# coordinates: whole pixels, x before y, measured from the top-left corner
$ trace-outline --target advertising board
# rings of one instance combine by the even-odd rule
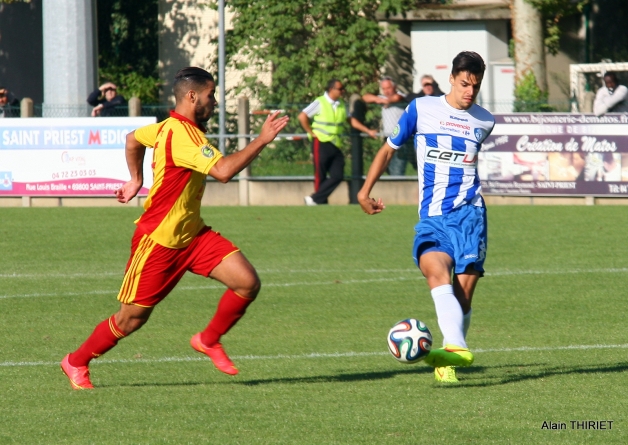
[[[598,117],[590,114],[550,113],[534,114],[514,113],[510,114],[495,114],[496,124],[492,133],[484,142],[478,160],[478,170],[482,184],[483,193],[505,195],[594,195],[599,196],[628,195],[628,114],[610,114]]]
[[[128,180],[130,176],[125,158],[125,140],[128,133],[138,128],[156,122],[154,117],[126,117],[122,118],[52,118],[0,119],[0,196],[112,196],[115,190]],[[146,195],[152,183],[153,176],[151,168],[152,150],[147,150],[144,162],[144,184],[139,194]]]

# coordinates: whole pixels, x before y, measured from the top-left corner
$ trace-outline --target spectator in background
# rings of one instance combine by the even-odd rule
[[[619,84],[616,73],[612,72],[606,72],[603,79],[605,85],[598,90],[595,97],[593,109],[596,116],[600,116],[609,112],[628,112],[628,87]]]
[[[438,83],[434,79],[432,75],[426,74],[421,77],[421,82],[422,90],[418,93],[411,93],[406,96],[406,101],[410,102],[414,99],[421,97],[428,96],[440,96],[444,94],[440,89]]]
[[[381,94],[377,95],[369,93],[361,96],[365,103],[373,103],[382,105],[382,132],[385,139],[392,135],[394,129],[405,108],[405,95],[397,90],[396,85],[391,77],[386,76],[381,79],[380,84]],[[392,176],[401,176],[405,175],[408,159],[414,160],[413,165],[416,169],[416,160],[412,140],[401,148],[395,152],[388,166],[388,173]]]
[[[304,197],[305,205],[312,206],[328,203],[328,198],[344,178],[344,156],[340,149],[342,145],[342,138],[347,123],[357,130],[366,133],[374,139],[378,131],[369,129],[357,119],[348,114],[342,98],[345,88],[340,80],[332,79],[327,84],[325,93],[317,98],[298,115],[298,119],[301,125],[313,142],[313,160],[315,172],[315,192],[311,195]]]
[[[18,117],[20,114],[20,105],[19,101],[6,87],[0,86],[0,118],[9,117]]]
[[[118,106],[122,106],[126,104],[125,98],[121,95],[117,95],[117,86],[111,82],[106,82],[88,96],[87,101],[89,104],[95,107],[92,111],[91,115],[95,117],[99,116],[106,117],[115,115],[115,108]]]

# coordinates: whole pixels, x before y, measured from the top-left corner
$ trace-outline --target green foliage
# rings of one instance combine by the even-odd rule
[[[544,42],[547,49],[550,54],[555,55],[558,53],[559,49],[561,33],[560,23],[562,18],[582,11],[586,4],[590,4],[591,0],[525,0],[541,12],[546,22],[545,29],[545,37]]]
[[[590,49],[591,53],[591,62],[598,62],[604,59],[607,59],[619,62],[628,61],[628,33],[625,26],[628,22],[628,9],[626,0],[596,0],[596,8],[591,11],[591,20],[594,26],[591,31],[591,36],[592,44]]]
[[[514,111],[519,112],[536,112],[534,111],[546,112],[553,111],[552,107],[548,104],[548,93],[541,90],[538,85],[534,73],[530,70],[515,87],[515,96]]]
[[[124,67],[111,65],[100,69],[99,74],[100,83],[110,81],[118,86],[118,92],[128,100],[132,97],[138,97],[144,104],[153,104],[158,102],[159,98],[159,88],[161,83],[158,78],[151,76],[143,76],[136,71],[130,70],[130,67]]]
[[[260,100],[270,108],[288,108],[288,104],[305,106],[324,92],[327,82],[334,77],[344,81],[347,91],[347,98],[354,93],[377,91],[381,70],[395,45],[394,26],[384,28],[379,25],[376,13],[396,13],[410,8],[415,2],[407,0],[388,0],[381,3],[374,0],[315,0],[304,2],[300,0],[264,0],[256,1],[234,0],[229,2],[229,7],[235,14],[233,18],[234,28],[227,36],[227,55],[231,66],[245,73],[242,83],[236,88],[236,95],[243,91]],[[261,162],[271,165],[278,163],[293,162],[299,165],[309,162],[310,151],[308,142],[279,141],[261,155]],[[369,141],[365,146],[366,158],[375,148]],[[287,132],[303,132],[294,118],[294,128]],[[296,118],[301,108],[295,108],[288,113]],[[344,147],[346,156],[350,150],[348,142]],[[208,3],[215,7],[216,1],[212,0]],[[264,78],[264,73],[270,73],[270,78]]]
[[[270,72],[273,76],[268,87],[259,75],[245,77],[242,89],[247,89],[256,97],[267,103],[279,104],[296,103],[307,103],[323,93],[326,83],[332,78],[337,78],[346,83],[347,93],[359,93],[376,88],[381,69],[395,43],[391,28],[387,30],[379,26],[376,14],[380,8],[379,2],[371,0],[314,0],[307,2],[299,0],[263,0],[252,2],[245,0],[234,0],[228,3],[234,14],[234,28],[227,38],[227,48],[231,64],[238,69],[258,73]],[[386,2],[385,12],[394,12],[407,2],[399,0]]]
[[[159,91],[159,82],[157,70],[158,54],[158,0],[97,1],[99,65],[99,82],[112,81],[119,87],[119,93],[123,95],[128,99],[133,96],[139,97],[143,103],[158,103]]]

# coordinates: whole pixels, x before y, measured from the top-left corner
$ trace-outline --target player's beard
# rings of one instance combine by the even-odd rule
[[[203,123],[207,122],[210,117],[212,113],[212,109],[207,105],[203,106],[201,105],[202,104],[196,103],[195,108],[195,118],[197,123]]]

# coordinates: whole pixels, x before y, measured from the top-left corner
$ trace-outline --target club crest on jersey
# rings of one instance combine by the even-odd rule
[[[201,153],[204,157],[209,158],[211,158],[215,156],[215,148],[208,144],[206,144],[199,149],[201,149]]]
[[[484,129],[480,128],[475,128],[474,130],[474,134],[478,142],[483,142],[481,141],[485,138],[486,132]]]
[[[400,131],[400,127],[398,123],[393,130],[391,135],[392,137],[396,137],[399,133]]]

